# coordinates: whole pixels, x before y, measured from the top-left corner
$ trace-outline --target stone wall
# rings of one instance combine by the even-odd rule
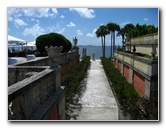
[[[123,67],[124,69],[123,70],[125,78],[129,81],[129,67],[125,65]]]
[[[55,119],[65,120],[65,89],[62,84],[62,87],[61,84],[61,76],[63,77],[68,71],[72,70],[72,69],[79,61],[79,59],[78,50],[74,50],[67,53],[61,54],[60,60],[59,61],[55,63],[48,58],[49,57],[44,57],[40,59],[30,61],[18,64],[16,64],[12,66],[8,66],[8,119],[11,120],[57,120]]]
[[[9,86],[22,80],[28,77],[30,75],[32,75],[36,73],[40,72],[46,69],[47,68],[49,68],[49,66],[8,66],[8,86]],[[29,73],[29,75],[27,74]]]
[[[136,90],[138,91],[140,96],[143,97],[145,94],[145,78],[138,73],[136,72],[134,72],[133,77],[133,83]]]
[[[141,96],[147,99],[152,99],[150,98],[157,99],[158,97],[158,60],[153,60],[145,58],[131,54],[123,52],[118,52],[116,51],[114,55],[114,63],[115,65],[130,83],[134,85],[135,88],[140,95]]]
[[[13,66],[49,66],[53,65],[53,62],[49,61],[49,57],[48,56],[46,57],[39,58],[32,60],[16,64]],[[64,63],[66,63],[71,60],[78,59],[79,61],[78,57],[79,59],[79,55],[77,50],[73,50],[67,53],[62,53],[60,57],[59,64],[60,65]]]
[[[45,103],[45,102],[50,96],[51,95],[56,92],[56,86],[58,86],[56,83],[56,76],[54,72],[54,70],[49,69],[45,69],[39,73],[27,78],[8,87],[8,100],[11,105],[9,116],[9,119],[15,119],[28,120],[32,118],[34,114],[41,105]],[[59,69],[54,69],[57,70]]]
[[[78,50],[73,50],[67,53],[62,53],[59,61],[57,64],[59,64],[61,67],[61,76],[63,77],[68,71],[72,70],[72,69],[74,66],[75,65],[79,62],[79,57]],[[42,58],[33,60],[25,62],[24,62],[17,64],[13,65],[16,66],[38,66],[42,67],[40,66],[49,66],[53,65],[53,61],[52,63],[49,59],[49,57],[44,57]]]
[[[121,63],[122,62],[118,61],[118,68],[121,72]]]
[[[126,50],[128,51],[132,51],[134,45],[136,47],[136,51],[137,53],[141,53],[151,55],[152,50],[152,46],[153,48],[155,45],[157,57],[159,55],[158,46],[158,35],[157,33],[153,33],[155,34],[146,35],[138,37],[132,38],[126,42]]]

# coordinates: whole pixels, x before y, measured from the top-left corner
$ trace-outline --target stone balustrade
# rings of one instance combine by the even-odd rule
[[[37,73],[42,71],[46,69],[47,68],[49,68],[49,66],[8,66],[8,86],[9,86],[20,81],[21,81],[27,77],[26,74],[30,72],[35,72]]]
[[[51,61],[49,57],[45,57],[38,59],[32,60],[25,62],[13,65],[8,65],[8,119],[11,120],[46,120],[50,119],[53,120],[57,119],[64,120],[65,118],[65,88],[63,88],[63,84],[61,87],[61,76],[63,76],[74,67],[74,65],[78,63],[79,59],[78,50],[73,50],[67,53],[61,53],[58,61]]]
[[[131,50],[135,48],[134,47],[136,48],[136,52],[139,53],[141,53],[151,55],[154,50],[156,50],[156,51],[157,56],[159,52],[158,51],[158,38],[159,38],[157,33],[153,33],[155,34],[146,35],[142,36],[129,39],[126,43],[126,51],[133,51]]]
[[[139,94],[147,99],[156,98],[158,97],[158,60],[154,60],[146,58],[132,54],[121,52],[116,51],[114,55],[114,65],[117,67],[130,83],[134,84],[135,87]]]
[[[30,120],[32,119],[37,120],[46,118],[43,115],[45,115],[46,114],[48,110],[46,109],[50,108],[50,104],[48,104],[47,103],[50,98],[55,95],[59,96],[61,95],[57,93],[64,93],[60,87],[60,81],[59,81],[55,78],[58,77],[58,73],[60,69],[58,67],[55,69],[46,69],[32,76],[27,78],[8,87],[8,94],[9,114],[9,119],[12,120],[16,120],[14,119],[21,120]],[[43,110],[41,108],[44,106],[46,106],[46,104],[49,106],[42,111],[41,110]],[[37,112],[40,111],[37,109],[40,109],[42,116],[40,116]],[[57,101],[53,101],[58,103],[58,100],[60,100],[61,97],[60,97],[56,99]]]
[[[127,65],[134,68],[139,70],[141,72],[147,75],[148,76],[152,76],[158,74],[158,62],[157,60],[153,60],[139,56],[138,56],[131,54],[123,52],[115,52],[115,53],[114,57],[118,60],[123,62]],[[149,77],[148,79],[150,79]]]
[[[54,63],[50,62],[52,63],[49,62],[49,57],[47,56],[48,57],[43,57],[39,59],[29,61],[20,63],[18,64],[13,65],[15,66],[50,66]],[[67,62],[74,59],[75,58],[79,58],[78,51],[77,50],[73,50],[67,53],[61,53],[60,60],[60,62],[58,63]]]

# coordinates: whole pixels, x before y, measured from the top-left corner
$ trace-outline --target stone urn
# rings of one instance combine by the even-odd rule
[[[62,52],[63,48],[62,46],[58,47],[57,46],[53,47],[54,46],[48,47],[46,45],[45,50],[47,51],[48,55],[48,56],[53,62],[57,62],[59,59],[61,55],[61,50]]]

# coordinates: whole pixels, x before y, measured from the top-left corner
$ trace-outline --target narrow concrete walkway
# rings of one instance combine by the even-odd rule
[[[94,60],[96,61],[91,61],[91,64],[89,72],[88,70],[87,82],[86,86],[82,95],[79,99],[78,104],[82,106],[81,107],[77,113],[76,120],[110,120],[118,120],[118,107],[113,94],[106,76],[102,65],[101,62],[101,60]]]

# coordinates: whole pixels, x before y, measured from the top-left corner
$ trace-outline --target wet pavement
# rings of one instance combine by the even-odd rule
[[[82,83],[80,87],[78,92],[73,99],[73,104],[68,105],[70,106],[70,107],[67,113],[69,115],[69,119],[72,120],[86,120],[84,121],[90,120],[88,121],[95,120],[104,120],[108,121],[113,120],[118,120],[118,107],[113,94],[106,76],[102,65],[101,62],[101,60],[94,60],[96,61],[91,61],[90,69],[88,70],[87,75],[87,76]]]

